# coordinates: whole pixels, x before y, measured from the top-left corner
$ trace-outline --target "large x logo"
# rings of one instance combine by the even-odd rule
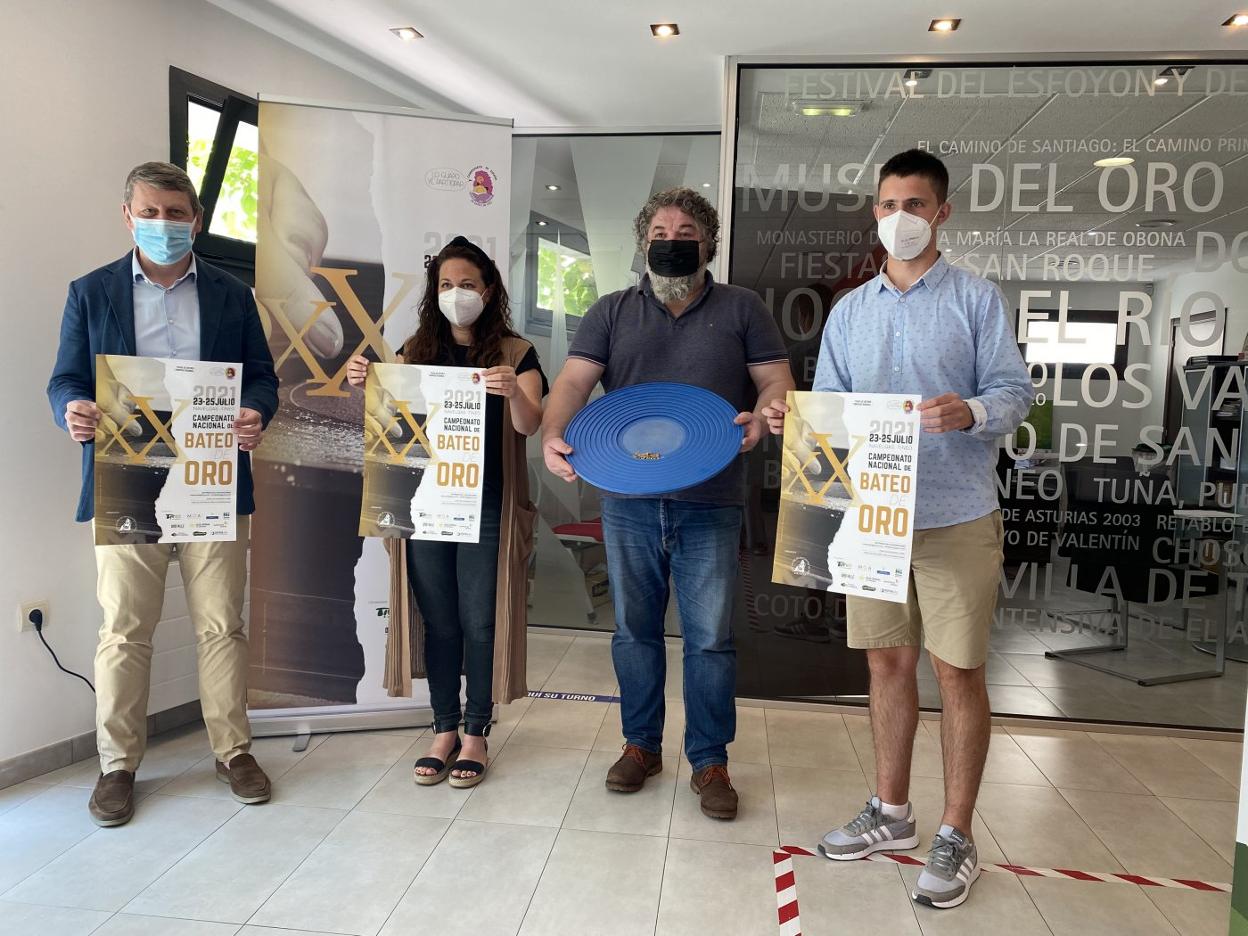
[[[366,454],[373,455],[381,445],[388,449],[390,461],[401,462],[418,442],[424,446],[432,461],[438,461],[437,453],[427,438],[425,430],[440,406],[436,404],[431,405],[424,424],[419,423],[410,410],[408,401],[393,401],[398,413],[385,425],[378,424],[381,429]],[[396,449],[390,441],[389,433],[391,429],[400,422],[400,417],[412,431],[413,437],[400,449]]]
[[[342,386],[346,376],[349,359],[371,347],[382,362],[394,361],[394,352],[385,342],[382,332],[383,325],[398,308],[421,278],[418,274],[394,273],[403,284],[376,321],[371,318],[350,283],[350,277],[357,275],[359,270],[322,267],[313,267],[311,271],[324,277],[331,285],[363,337],[333,375],[328,374],[306,343],[307,334],[325,312],[337,304],[327,300],[319,301],[307,320],[300,329],[291,322],[283,301],[268,300],[262,304],[285,332],[290,342],[274,364],[279,369],[292,353],[297,353],[306,366],[316,387],[308,391],[310,396],[348,397],[351,393]]]
[[[128,459],[134,462],[142,461],[148,455],[158,442],[164,441],[177,459],[182,457],[174,438],[169,430],[175,420],[190,404],[190,400],[182,400],[167,422],[162,422],[152,409],[150,403],[152,397],[132,396],[137,411],[129,414],[125,420],[119,425],[112,419],[103,420],[97,430],[98,434],[107,429],[108,437],[100,450],[100,454],[106,454],[115,443],[125,450]],[[125,438],[124,432],[130,425],[138,423],[141,414],[155,431],[155,435],[140,449],[136,451]]]
[[[806,474],[806,470],[817,461],[817,455],[813,453],[801,467],[798,473],[798,477],[812,502],[822,499],[831,486],[838,480],[844,485],[852,503],[858,503],[858,495],[846,468],[867,439],[862,436],[855,436],[844,461],[838,458],[830,443],[830,434],[814,433],[813,436],[820,450],[826,458],[832,471],[831,475],[818,490],[812,485]]]

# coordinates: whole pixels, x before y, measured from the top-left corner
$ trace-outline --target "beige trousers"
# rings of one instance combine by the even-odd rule
[[[200,699],[210,743],[218,760],[225,762],[250,749],[251,735],[247,714],[247,687],[248,648],[242,620],[250,517],[239,517],[236,542],[96,546],[98,600],[104,613],[94,665],[97,700],[97,743],[102,773],[122,769],[135,772],[145,752],[153,636],[162,611],[168,565],[177,554],[197,646]]]

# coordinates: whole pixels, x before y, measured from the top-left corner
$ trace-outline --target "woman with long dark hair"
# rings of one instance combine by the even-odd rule
[[[462,236],[454,238],[428,265],[426,290],[420,304],[418,329],[401,348],[402,363],[479,367],[487,395],[483,497],[479,542],[474,544],[410,540],[391,541],[391,640],[405,625],[410,628],[416,675],[427,673],[434,717],[434,739],[427,755],[416,762],[413,776],[419,785],[437,784],[449,775],[452,787],[473,787],[485,777],[488,733],[494,702],[505,703],[525,695],[525,649],[527,618],[527,563],[532,551],[535,512],[529,499],[525,439],[539,430],[547,385],[534,348],[511,328],[506,289],[496,263],[481,249]],[[355,387],[365,383],[369,361],[359,355],[349,362],[348,378]],[[461,672],[466,680],[466,708],[460,712]],[[458,736],[462,716],[465,738]]]

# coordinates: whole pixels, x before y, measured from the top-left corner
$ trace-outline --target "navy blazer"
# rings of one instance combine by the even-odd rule
[[[47,392],[56,424],[66,430],[66,405],[73,400],[95,400],[97,354],[134,355],[136,346],[133,298],[132,253],[71,282],[62,321],[58,354]],[[242,363],[241,406],[259,411],[266,426],[278,409],[278,379],[251,290],[237,278],[197,257],[196,285],[199,303],[202,360]],[[92,519],[94,512],[94,442],[82,443],[82,484],[76,515],[78,522]],[[239,453],[237,507],[238,515],[250,515],[255,509],[249,454]]]

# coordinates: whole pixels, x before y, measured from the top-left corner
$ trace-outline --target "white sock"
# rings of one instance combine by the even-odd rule
[[[909,804],[895,805],[884,802],[881,799],[880,804],[881,810],[884,815],[892,819],[905,819],[909,812]]]

